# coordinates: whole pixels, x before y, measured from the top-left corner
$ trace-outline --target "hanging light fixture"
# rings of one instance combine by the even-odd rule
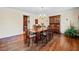
[[[41,7],[41,13],[39,17],[41,19],[45,19],[46,17],[45,11],[44,7]]]

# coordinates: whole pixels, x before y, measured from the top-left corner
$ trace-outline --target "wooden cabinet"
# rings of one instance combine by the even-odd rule
[[[54,33],[60,33],[60,15],[56,15],[58,16],[50,16],[49,19],[49,23]]]

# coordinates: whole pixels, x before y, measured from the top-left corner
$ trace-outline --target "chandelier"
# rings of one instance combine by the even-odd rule
[[[44,7],[41,7],[41,14],[39,16],[40,19],[44,19],[48,16],[46,16]]]

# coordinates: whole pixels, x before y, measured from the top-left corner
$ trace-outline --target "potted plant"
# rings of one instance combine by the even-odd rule
[[[72,38],[76,37],[77,31],[78,30],[74,30],[76,29],[72,26],[70,28],[65,31],[65,35]]]

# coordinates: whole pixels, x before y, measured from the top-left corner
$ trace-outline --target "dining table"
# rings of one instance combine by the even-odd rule
[[[33,33],[38,32],[39,32],[47,30],[47,28],[34,28],[29,30],[31,31],[29,32],[35,32]]]
[[[47,42],[51,40],[53,36],[53,33],[51,29],[45,28],[38,28],[34,29],[35,28],[29,30],[29,37],[30,37],[29,41],[29,45],[32,46],[34,44],[32,43],[37,43],[37,46],[39,41],[39,40],[43,39],[43,35],[39,35],[41,34],[39,33],[45,33],[46,32],[45,36],[46,34],[47,36],[45,37],[49,39],[48,40]],[[42,38],[40,37],[42,36]],[[44,38],[44,40],[45,40],[45,39]]]
[[[37,29],[30,29],[30,35],[29,36],[33,37],[30,39],[30,42],[34,43],[32,42],[34,37],[36,42],[38,42],[39,39],[40,39],[40,34],[42,31],[46,31],[47,30],[47,28],[37,28]],[[31,33],[34,33],[34,34],[31,34]],[[30,44],[31,44],[31,43]]]

